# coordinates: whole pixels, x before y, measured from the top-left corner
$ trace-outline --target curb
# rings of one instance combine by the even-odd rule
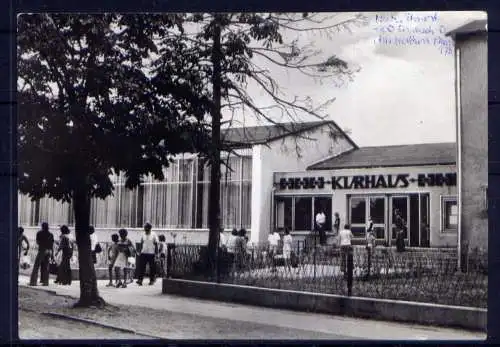
[[[352,297],[330,294],[286,290],[221,283],[216,283],[168,278],[163,280],[162,293],[220,301],[230,302],[258,306],[337,315],[424,325],[430,326],[435,325],[450,328],[460,328],[475,331],[485,332],[487,328],[487,309],[429,304],[429,303],[412,302],[383,299]]]
[[[40,314],[47,316],[55,318],[64,319],[92,325],[97,326],[108,329],[119,331],[125,333],[150,337],[153,339],[160,339],[159,337],[146,334],[138,332],[134,330],[120,327],[88,319],[77,317],[59,313],[53,312],[43,312]]]

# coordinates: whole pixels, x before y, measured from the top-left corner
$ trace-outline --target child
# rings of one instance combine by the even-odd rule
[[[113,243],[112,244],[108,249],[108,257],[109,263],[108,267],[109,279],[109,283],[105,286],[109,287],[113,287],[113,279],[112,281],[113,274],[113,270],[115,261],[118,255],[118,249],[119,235],[115,233],[111,237]]]
[[[127,268],[128,258],[133,252],[133,246],[131,241],[127,238],[128,234],[127,229],[119,229],[119,236],[120,238],[117,244],[117,255],[114,264],[115,274],[117,283],[115,288],[127,288]],[[123,276],[124,280],[122,283],[120,276],[121,269],[123,272]]]
[[[160,235],[159,238],[159,253],[161,270],[161,276],[164,276],[165,265],[166,259],[167,247],[166,243],[166,239],[164,235]]]

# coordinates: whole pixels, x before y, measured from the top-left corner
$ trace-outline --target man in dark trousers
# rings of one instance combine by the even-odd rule
[[[36,238],[36,242],[38,246],[38,250],[34,264],[30,280],[30,286],[36,286],[38,278],[38,271],[40,271],[41,282],[43,286],[48,286],[49,282],[49,262],[51,257],[53,253],[54,239],[53,234],[49,230],[48,223],[45,222],[41,224],[41,230],[37,232]]]
[[[137,284],[142,285],[144,274],[145,276],[146,264],[149,264],[150,276],[150,280],[149,285],[153,285],[155,282],[155,262],[158,252],[158,238],[155,232],[151,231],[152,227],[150,223],[145,223],[144,228],[144,232],[141,238],[140,245],[140,253]]]

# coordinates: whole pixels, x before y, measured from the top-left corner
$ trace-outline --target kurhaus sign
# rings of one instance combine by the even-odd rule
[[[327,185],[331,185],[333,190],[352,189],[370,189],[393,188],[405,188],[416,181],[419,187],[429,187],[456,186],[456,173],[439,173],[435,174],[418,174],[416,178],[410,176],[410,174],[366,175],[344,176],[332,176],[330,181],[322,177],[284,178],[280,178],[279,185],[280,189],[306,189],[323,188]]]

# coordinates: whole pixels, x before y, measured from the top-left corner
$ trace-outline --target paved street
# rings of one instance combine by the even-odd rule
[[[459,340],[484,339],[486,334],[466,332],[460,330],[376,321],[327,315],[258,307],[188,298],[161,294],[161,285],[160,281],[153,286],[146,285],[141,287],[131,283],[127,289],[105,288],[107,281],[99,281],[99,288],[101,296],[109,303],[115,305],[128,305],[138,307],[145,307],[163,311],[169,316],[168,321],[185,320],[187,316],[194,324],[184,324],[182,329],[174,335],[162,336],[168,338],[238,338],[257,338],[262,339],[271,338],[338,339],[426,340]],[[48,287],[35,287],[41,290],[52,290],[58,294],[79,297],[79,283],[75,280],[71,287],[59,286],[52,284]],[[26,285],[28,281],[28,276],[19,276],[19,285]],[[229,337],[225,327],[229,325],[233,327]]]

